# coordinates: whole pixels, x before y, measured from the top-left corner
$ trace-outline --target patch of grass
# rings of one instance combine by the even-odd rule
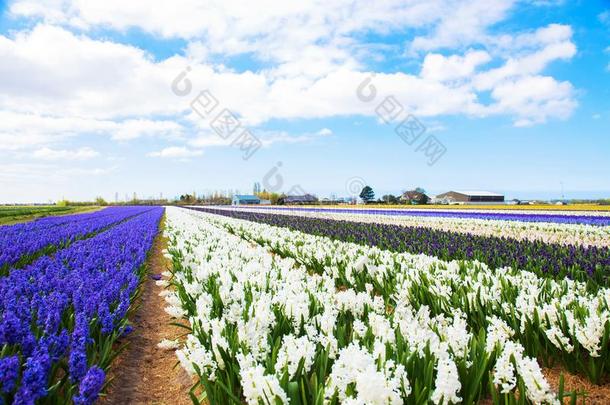
[[[42,217],[64,215],[72,214],[96,210],[101,207],[83,207],[61,206],[0,206],[0,225],[7,225],[34,220]]]

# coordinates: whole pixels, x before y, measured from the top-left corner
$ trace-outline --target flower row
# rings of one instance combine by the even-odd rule
[[[446,232],[455,232],[472,235],[502,237],[521,240],[539,241],[552,244],[610,247],[610,226],[596,226],[580,224],[566,224],[533,222],[527,223],[514,221],[439,217],[431,216],[422,217],[406,215],[397,216],[365,214],[356,210],[351,213],[336,213],[325,210],[320,210],[313,212],[299,208],[278,210],[274,209],[248,208],[244,207],[234,208],[214,207],[218,209],[235,210],[262,213],[271,213],[322,219],[337,220],[343,220],[355,222],[430,228]]]
[[[606,356],[610,339],[606,334],[610,331],[610,288],[601,288],[592,293],[586,283],[564,280],[554,281],[538,277],[533,273],[507,268],[492,272],[487,265],[476,262],[445,262],[436,258],[423,255],[400,254],[304,234],[287,229],[216,217],[213,221],[248,241],[267,246],[273,253],[292,258],[311,269],[323,272],[329,266],[338,273],[341,284],[375,285],[388,299],[407,300],[414,306],[436,303],[447,316],[456,308],[468,314],[471,324],[475,322],[482,326],[485,322],[480,315],[493,314],[500,317],[523,335],[518,337],[532,355],[545,357],[550,362],[554,359],[563,359],[566,367],[586,374],[593,382],[598,382],[604,369],[608,367]],[[394,277],[392,269],[405,273],[404,277]],[[362,274],[360,279],[353,275],[357,272]],[[573,350],[578,346],[583,350]]]
[[[610,281],[610,249],[593,246],[589,247],[569,245],[551,244],[539,241],[519,240],[501,237],[471,235],[455,232],[449,232],[416,226],[410,227],[395,225],[336,220],[232,210],[221,210],[214,208],[195,208],[198,210],[283,227],[333,239],[357,243],[369,246],[376,246],[382,249],[415,254],[424,254],[446,260],[477,260],[486,264],[493,268],[511,267],[531,271],[537,274],[557,278],[571,277],[580,280],[592,280],[601,285],[607,285]]]
[[[61,217],[49,217],[26,223],[0,227],[0,275],[8,270],[11,265],[19,267],[29,263],[38,255],[47,254],[68,244],[73,241],[87,236],[146,211],[147,207],[111,207],[93,213],[85,214],[78,214]]]
[[[113,346],[117,339],[129,330],[126,318],[132,299],[137,292],[144,269],[143,265],[158,229],[158,224],[163,212],[162,208],[147,208],[136,216],[88,239],[76,241],[67,248],[58,251],[52,256],[43,256],[21,269],[15,269],[0,280],[0,403],[33,404],[43,399],[51,403],[92,404],[105,383],[105,373],[117,351]],[[125,208],[123,215],[133,215],[136,211]]]
[[[526,399],[531,403],[556,403],[565,393],[553,393],[535,358],[563,358],[580,362],[595,380],[606,365],[605,351],[608,343],[603,331],[608,325],[607,291],[591,295],[583,284],[570,281],[553,282],[541,279],[530,273],[509,270],[499,277],[483,264],[474,262],[444,262],[431,257],[395,253],[279,228],[203,213],[170,208],[168,214],[169,257],[173,259],[172,291],[165,291],[168,314],[189,320],[191,332],[178,355],[183,366],[198,378],[211,403],[240,403],[244,398],[249,404],[284,402],[297,403],[470,403],[489,398],[500,404]],[[523,290],[513,287],[519,283],[526,286]]]
[[[258,209],[277,210],[297,210],[305,212],[339,213],[369,215],[402,216],[411,216],[423,218],[430,217],[438,217],[462,219],[496,220],[543,223],[572,224],[581,224],[597,226],[610,226],[610,214],[607,212],[587,212],[586,214],[576,211],[565,212],[557,211],[517,211],[495,210],[473,210],[469,209],[451,210],[427,209],[418,208],[416,209],[379,209],[357,208],[328,208],[306,207],[291,208],[285,207],[257,207]]]

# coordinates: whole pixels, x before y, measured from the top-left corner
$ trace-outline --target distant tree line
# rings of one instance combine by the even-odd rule
[[[134,196],[133,199],[123,202],[108,202],[99,195],[94,201],[79,201],[61,200],[55,203],[54,206],[63,207],[100,206],[131,205],[230,205],[233,197],[217,193],[205,196],[198,196],[194,193],[191,194],[187,193],[181,195],[174,200],[160,199],[139,199]],[[427,204],[431,201],[423,188],[419,187],[399,195],[386,194],[377,199],[374,191],[371,186],[366,185],[361,191],[359,195],[360,199],[366,204],[403,205],[420,205]],[[268,200],[273,205],[277,205],[281,198],[287,195],[263,190],[264,191],[254,193],[262,200]],[[573,199],[568,201],[572,204],[583,204],[600,205],[605,206],[610,205],[610,199]],[[329,201],[321,200],[318,204],[339,203],[343,201]],[[549,202],[538,202],[541,204]]]

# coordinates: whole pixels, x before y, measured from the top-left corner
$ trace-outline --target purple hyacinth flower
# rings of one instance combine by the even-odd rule
[[[98,367],[92,367],[87,372],[79,386],[79,394],[73,398],[74,403],[80,405],[89,405],[94,403],[98,398],[100,392],[103,387],[106,375],[104,371]]]
[[[18,356],[14,355],[9,357],[0,358],[0,384],[1,392],[5,393],[9,393],[13,391],[15,387],[18,376],[19,378],[20,362]]]
[[[37,349],[33,356],[27,359],[21,383],[14,400],[13,405],[26,405],[35,404],[36,400],[47,395],[47,391],[48,375],[51,363],[49,355],[42,350]]]

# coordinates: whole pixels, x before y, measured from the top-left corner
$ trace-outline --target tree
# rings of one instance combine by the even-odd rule
[[[387,204],[396,204],[399,202],[399,198],[391,194],[387,194],[387,195],[382,196],[382,201]]]
[[[426,190],[421,187],[416,187],[414,190],[422,195],[420,196],[413,201],[416,202],[414,203],[423,205],[428,203],[429,202],[429,198],[426,194]]]
[[[421,196],[420,196],[414,200],[416,204],[423,205],[427,204],[429,201],[429,197],[424,193],[422,193]]]
[[[264,200],[268,200],[270,201],[272,205],[276,205],[281,195],[277,193],[269,192],[265,190],[261,192],[255,194],[261,199]]]
[[[107,203],[101,196],[97,196],[95,201],[96,205],[101,206],[106,206],[107,204]]]
[[[359,196],[365,203],[369,203],[369,202],[374,200],[375,198],[375,194],[373,190],[370,186],[366,185],[362,190]]]
[[[426,194],[425,188],[424,190],[422,187],[417,187],[416,186],[415,191],[422,194]]]
[[[197,200],[196,199],[194,195],[186,194],[182,195],[180,195],[179,199],[181,203],[185,203],[189,204],[196,203]]]

